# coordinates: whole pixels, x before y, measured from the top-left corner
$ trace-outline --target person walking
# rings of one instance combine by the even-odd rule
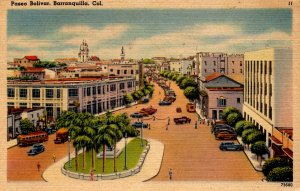
[[[169,175],[169,180],[171,181],[173,177],[172,178],[173,174],[172,169],[170,168],[168,173]]]
[[[37,167],[38,173],[40,170],[40,168],[41,166],[39,162],[37,163]]]
[[[148,126],[149,131],[151,128],[149,123]]]
[[[56,162],[56,156],[53,152],[53,154],[52,158],[54,163]]]
[[[90,173],[90,181],[94,181],[94,170],[91,170]]]
[[[197,120],[195,123],[195,129],[197,129]]]

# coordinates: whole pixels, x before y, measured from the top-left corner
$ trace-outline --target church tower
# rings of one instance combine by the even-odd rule
[[[124,61],[125,57],[125,51],[123,45],[121,49],[121,54],[120,55],[121,57],[121,61]]]
[[[78,52],[78,57],[80,62],[87,62],[89,57],[89,50],[88,45],[84,39],[82,43],[80,46],[79,53]]]

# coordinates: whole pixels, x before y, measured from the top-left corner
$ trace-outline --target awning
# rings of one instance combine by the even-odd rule
[[[275,137],[276,136],[271,136],[270,138],[272,142],[273,143],[278,146],[282,146],[282,142]]]
[[[281,150],[283,150],[285,154],[287,154],[292,160],[293,158],[293,151],[288,148],[284,148]]]

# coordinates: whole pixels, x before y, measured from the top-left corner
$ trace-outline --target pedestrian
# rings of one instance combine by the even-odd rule
[[[53,162],[56,162],[56,156],[53,152],[52,160],[53,158]]]
[[[170,168],[168,173],[169,175],[169,180],[172,180],[172,177],[173,173],[171,168]]]
[[[151,128],[149,123],[148,126],[149,131]]]
[[[166,130],[168,130],[168,123],[166,126]]]
[[[37,164],[38,173],[40,170],[40,168],[41,166],[39,162]]]
[[[197,129],[197,120],[195,123],[195,129]]]
[[[90,181],[94,181],[94,170],[91,170],[90,173]]]

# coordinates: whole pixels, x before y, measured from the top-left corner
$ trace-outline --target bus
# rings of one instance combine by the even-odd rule
[[[58,144],[63,143],[67,141],[68,141],[68,136],[69,134],[67,129],[66,128],[63,128],[59,129],[56,133],[56,139],[54,141],[55,144]]]
[[[19,146],[25,146],[32,145],[37,143],[41,143],[47,141],[48,141],[48,133],[44,131],[37,131],[24,135],[26,134],[19,135],[17,138],[17,142]]]

